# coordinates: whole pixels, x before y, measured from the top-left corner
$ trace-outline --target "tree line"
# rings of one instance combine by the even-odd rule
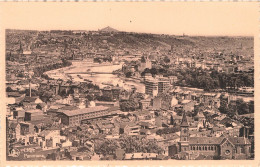
[[[163,151],[163,149],[158,145],[156,141],[152,140],[148,140],[144,137],[126,136],[127,137],[123,137],[118,140],[113,140],[107,139],[100,141],[96,141],[94,151],[98,154],[108,155],[115,154],[115,151],[118,149],[124,149],[125,151],[125,153],[135,153],[139,152],[150,153],[162,153]]]
[[[224,90],[228,89],[235,90],[239,88],[240,87],[254,87],[254,74],[252,73],[240,72],[242,73],[230,73],[220,72],[213,70],[203,70],[200,68],[189,68],[178,70],[168,70],[164,68],[154,68],[150,69],[146,69],[141,73],[141,77],[145,75],[145,73],[150,73],[154,76],[156,75],[173,76],[177,76],[179,81],[175,84],[182,86],[186,86],[203,89],[206,91],[209,91],[215,89],[224,89]]]
[[[70,66],[73,64],[65,59],[62,59],[62,62],[61,63],[49,64],[44,66],[38,67],[37,67],[32,71],[34,71],[34,75],[37,76],[42,76],[44,73],[45,72],[52,70],[53,70],[64,67]]]

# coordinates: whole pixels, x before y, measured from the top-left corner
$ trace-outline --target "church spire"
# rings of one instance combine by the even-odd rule
[[[186,113],[184,111],[182,118],[181,125],[179,126],[184,127],[188,127],[189,126],[188,123],[186,115]]]

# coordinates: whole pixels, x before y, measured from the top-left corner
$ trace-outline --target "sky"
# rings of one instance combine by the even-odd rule
[[[253,2],[129,2],[125,3],[121,2],[80,2],[76,3],[62,2],[64,3],[56,2],[47,3],[41,2],[18,2],[13,3],[4,3],[0,4],[0,16],[2,28],[16,29],[39,30],[63,29],[70,30],[97,30],[109,26],[121,31],[179,35],[185,34],[188,35],[211,35],[216,36],[220,35],[239,36],[253,36],[257,30],[258,12],[258,4]]]

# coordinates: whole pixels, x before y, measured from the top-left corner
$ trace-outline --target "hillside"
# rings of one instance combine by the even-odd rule
[[[91,47],[91,50],[96,51],[103,49],[135,50],[151,52],[156,50],[167,51],[172,47],[174,52],[184,54],[191,54],[191,51],[199,53],[200,52],[222,52],[253,56],[253,49],[254,41],[253,37],[217,37],[209,36],[211,37],[201,36],[185,36],[165,35],[141,33],[120,32],[117,30],[110,27],[106,27],[98,31],[79,33],[73,33],[73,31],[38,31],[37,33],[34,31],[24,31],[9,30],[6,34],[6,45],[7,43],[6,51],[16,52],[19,47],[20,41],[21,41],[23,48],[31,48],[27,46],[32,44],[35,51],[48,50],[48,51],[55,50],[71,50],[71,49],[83,52]]]

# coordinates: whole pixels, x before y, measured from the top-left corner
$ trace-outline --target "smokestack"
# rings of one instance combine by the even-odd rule
[[[248,138],[249,134],[249,128],[247,126],[246,138]]]
[[[29,95],[31,98],[31,81],[29,79]]]
[[[246,131],[245,133],[246,127],[243,127],[243,136],[245,139],[245,135]]]

